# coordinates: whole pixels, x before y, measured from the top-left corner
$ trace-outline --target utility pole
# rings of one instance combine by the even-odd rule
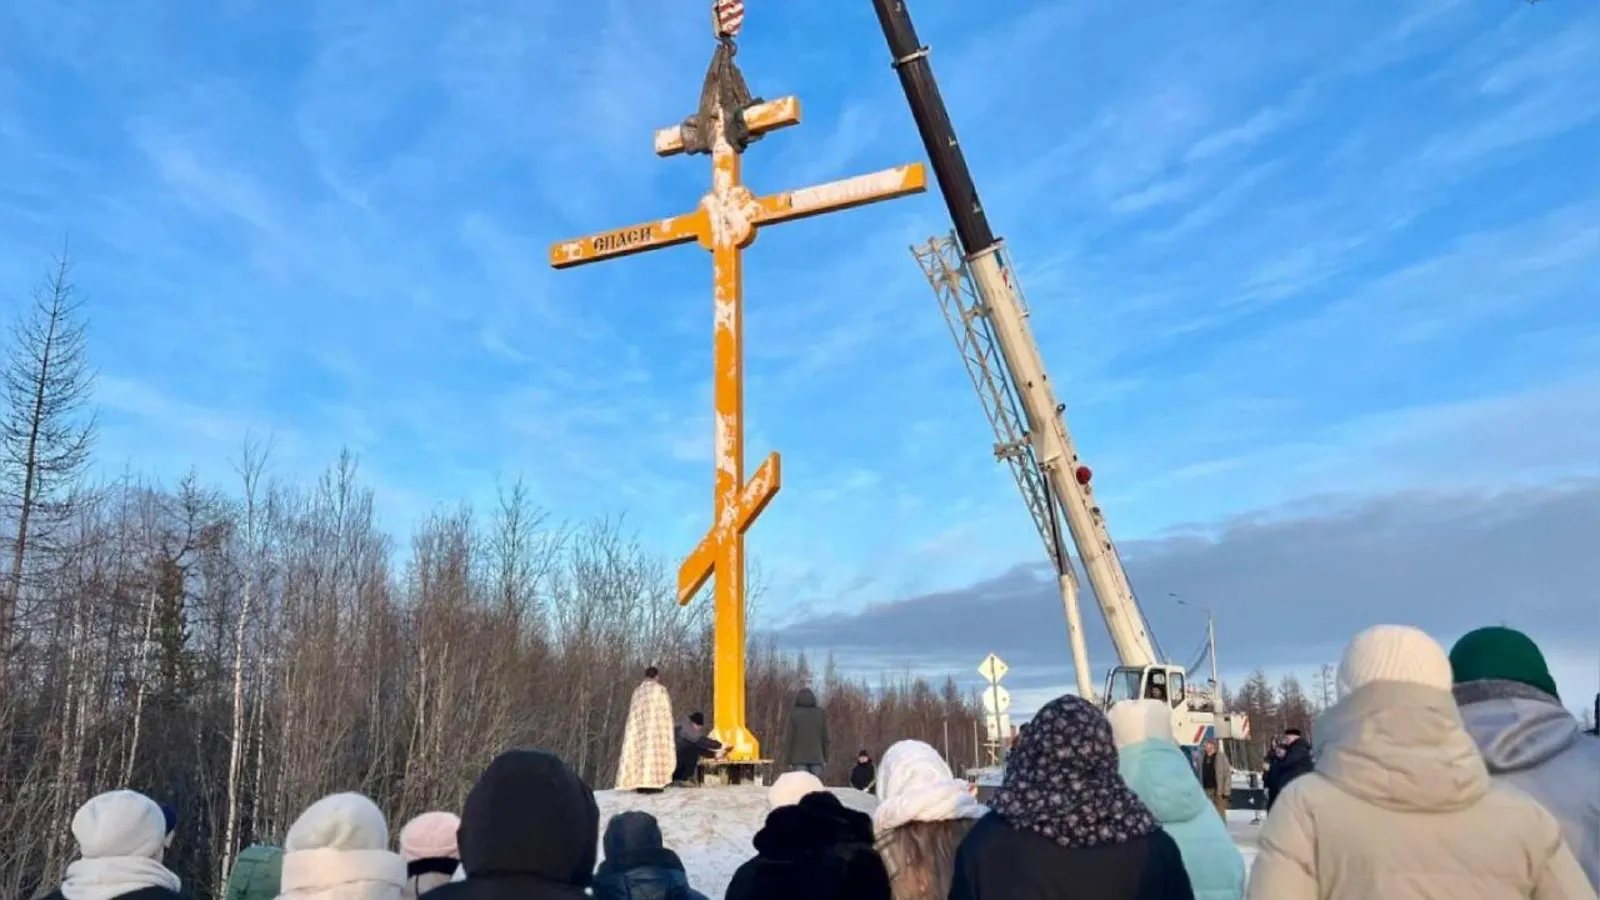
[[[1206,610],[1208,639],[1208,654],[1210,658],[1211,681],[1215,692],[1215,713],[1219,718],[1225,711],[1225,704],[1224,693],[1220,681],[1217,657],[1214,623],[1214,615],[1208,606]]]
[[[1214,620],[1214,613],[1209,605],[1188,599],[1177,593],[1169,592],[1168,596],[1178,604],[1198,609],[1205,613],[1207,622],[1207,644],[1210,663],[1210,681],[1214,697],[1214,706],[1215,714],[1219,719],[1225,711],[1225,703],[1221,686],[1216,651]]]

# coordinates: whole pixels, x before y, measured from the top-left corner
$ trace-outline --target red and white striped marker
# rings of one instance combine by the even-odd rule
[[[717,0],[714,4],[714,18],[718,37],[733,37],[737,36],[742,26],[744,18],[744,5],[743,0]]]

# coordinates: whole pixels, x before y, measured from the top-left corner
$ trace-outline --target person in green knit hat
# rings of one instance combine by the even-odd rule
[[[1455,698],[1467,728],[1481,752],[1492,776],[1533,796],[1560,821],[1565,838],[1596,891],[1600,894],[1600,739],[1583,732],[1575,716],[1563,706],[1542,650],[1528,635],[1509,627],[1493,626],[1470,631],[1455,644],[1450,653]]]

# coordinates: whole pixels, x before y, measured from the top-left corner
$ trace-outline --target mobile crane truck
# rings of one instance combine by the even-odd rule
[[[1235,740],[1249,736],[1246,717],[1224,713],[1219,684],[1189,685],[1183,666],[1162,660],[1093,494],[1091,469],[1080,461],[1028,322],[1029,313],[1002,241],[993,234],[934,77],[927,48],[920,43],[903,0],[872,0],[899,77],[954,227],[954,238],[935,239],[913,251],[935,291],[997,437],[995,455],[1009,464],[1054,563],[1062,596],[1079,696],[1095,700],[1078,603],[1078,581],[1065,541],[1070,537],[1100,608],[1120,663],[1110,671],[1098,700],[1104,706],[1130,698],[1163,698],[1171,705],[1175,737],[1188,748],[1210,737]]]

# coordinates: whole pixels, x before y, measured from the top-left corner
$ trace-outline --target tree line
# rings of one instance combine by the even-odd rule
[[[1236,691],[1224,689],[1224,700],[1228,711],[1247,714],[1250,724],[1250,736],[1242,741],[1236,741],[1231,749],[1233,762],[1252,771],[1259,770],[1274,739],[1290,728],[1300,729],[1306,737],[1315,740],[1314,725],[1316,716],[1334,703],[1334,666],[1324,664],[1316,674],[1312,695],[1308,694],[1295,674],[1284,674],[1275,685],[1262,669],[1255,670]]]
[[[28,897],[53,887],[75,850],[68,826],[77,806],[100,791],[131,786],[176,808],[181,826],[169,862],[195,897],[214,897],[234,854],[253,841],[277,842],[300,811],[324,793],[356,789],[374,798],[397,824],[426,809],[457,809],[482,766],[508,746],[537,746],[559,753],[597,788],[613,782],[629,696],[646,665],[660,666],[678,714],[710,709],[712,663],[709,603],[677,607],[671,562],[647,551],[614,520],[557,522],[519,480],[506,482],[487,511],[463,506],[438,510],[401,542],[383,531],[355,456],[345,452],[311,485],[274,477],[270,442],[243,437],[232,484],[207,484],[192,474],[169,486],[132,474],[103,483],[90,480],[95,423],[85,317],[64,255],[15,318],[0,369],[0,539],[8,567],[0,584],[0,896]],[[823,663],[819,686],[834,734],[829,781],[843,783],[856,751],[914,737],[945,749],[955,765],[974,758],[975,696],[904,674],[873,685],[843,677],[831,657]],[[775,749],[796,689],[814,680],[809,660],[757,641],[749,649],[748,717],[753,731]]]

